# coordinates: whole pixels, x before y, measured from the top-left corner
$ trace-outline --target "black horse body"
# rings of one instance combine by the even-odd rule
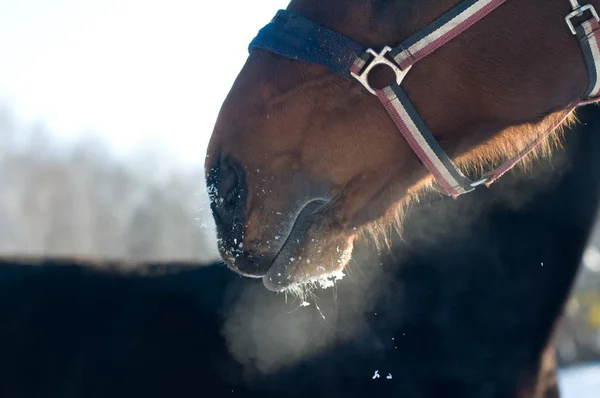
[[[271,396],[418,397],[510,397],[557,396],[552,336],[568,295],[596,215],[600,180],[600,112],[593,106],[579,110],[581,125],[566,134],[565,151],[557,151],[551,160],[537,161],[533,173],[508,176],[489,190],[481,189],[458,200],[442,199],[410,209],[403,241],[395,241],[390,252],[377,256],[365,247],[335,290],[317,291],[318,299],[306,307],[284,302],[284,296],[266,291],[261,283],[242,279],[221,265],[152,276],[141,276],[94,270],[85,262],[52,260],[28,261],[3,260],[0,270],[0,397],[133,397]]]

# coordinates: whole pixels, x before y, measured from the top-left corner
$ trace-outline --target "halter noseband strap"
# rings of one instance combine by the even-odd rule
[[[395,48],[386,47],[378,53],[355,42],[345,36],[326,28],[290,11],[280,10],[268,25],[262,28],[250,45],[248,49],[259,48],[288,58],[324,66],[344,78],[354,77],[370,92],[377,96],[396,125],[415,153],[434,177],[439,191],[455,198],[483,184],[489,186],[521,160],[561,123],[554,126],[530,144],[516,156],[476,181],[471,181],[460,171],[439,145],[401,88],[402,81],[413,65],[463,32],[504,3],[507,0],[465,0]],[[600,28],[599,19],[594,7],[588,4],[582,6],[575,0],[569,0],[573,9],[565,19],[573,34],[577,36],[583,52],[589,80],[588,87],[580,104],[595,102],[600,99]],[[395,82],[382,89],[374,89],[369,84],[368,75],[373,67],[384,63],[395,72]],[[573,19],[583,17],[589,11],[591,18],[577,26],[573,25]]]

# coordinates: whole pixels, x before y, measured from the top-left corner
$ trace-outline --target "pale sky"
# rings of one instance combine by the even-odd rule
[[[142,140],[156,139],[187,162],[202,163],[208,140],[219,108],[247,56],[247,46],[259,28],[269,21],[278,9],[286,7],[290,0],[172,0],[166,1],[112,0],[0,0],[0,103],[8,104],[23,124],[41,120],[55,133],[68,140],[81,135],[86,131],[93,131],[106,138],[110,146],[123,154]]]

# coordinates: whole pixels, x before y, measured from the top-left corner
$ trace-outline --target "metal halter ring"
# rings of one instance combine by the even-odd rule
[[[372,94],[376,95],[375,90],[369,85],[368,78],[369,73],[375,66],[383,64],[386,65],[392,69],[396,77],[396,82],[399,86],[411,67],[410,66],[403,70],[394,62],[385,57],[385,54],[392,50],[389,46],[385,46],[380,53],[375,52],[374,50],[370,48],[365,51],[373,56],[364,69],[358,75],[351,71],[351,75],[355,78]]]
[[[584,5],[580,5],[577,0],[569,0],[572,6],[573,11],[566,16],[565,20],[571,31],[573,35],[576,35],[576,31],[572,21],[573,18],[580,17],[582,16],[584,12],[589,11],[598,23],[600,22],[600,18],[598,14],[593,5],[589,4]]]

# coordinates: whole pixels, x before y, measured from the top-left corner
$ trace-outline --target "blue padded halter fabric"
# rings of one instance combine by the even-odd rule
[[[364,53],[365,47],[340,34],[290,11],[284,10],[279,10],[271,22],[260,30],[249,46],[249,52],[254,48],[258,48],[292,59],[320,65],[326,67],[342,77],[350,78],[350,67],[357,58]]]

